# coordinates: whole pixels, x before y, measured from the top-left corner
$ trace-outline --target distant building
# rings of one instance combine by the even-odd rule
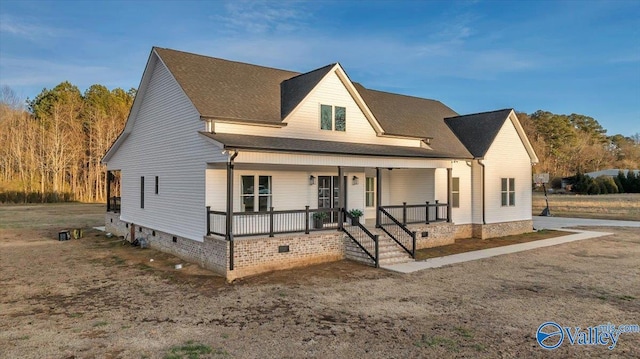
[[[586,173],[584,174],[592,178],[596,178],[600,176],[603,176],[616,177],[621,170],[625,175],[626,176],[629,170],[627,169],[622,170],[620,169],[608,169],[604,170]],[[633,170],[633,174],[638,175],[640,172],[640,170]]]

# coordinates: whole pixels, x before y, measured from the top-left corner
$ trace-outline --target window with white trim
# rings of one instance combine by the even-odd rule
[[[515,206],[515,178],[501,178],[501,198],[502,206]]]
[[[374,177],[366,177],[365,190],[365,197],[366,207],[375,207],[375,186]]]
[[[335,106],[320,104],[320,128],[323,130],[346,131],[346,108],[339,106]]]
[[[249,176],[241,176],[241,209],[243,212],[268,211],[272,205],[272,180],[271,176],[255,176],[251,175]]]
[[[452,190],[451,188],[452,196],[452,202],[451,204],[452,208],[459,208],[460,204],[460,178],[458,177],[452,177]]]

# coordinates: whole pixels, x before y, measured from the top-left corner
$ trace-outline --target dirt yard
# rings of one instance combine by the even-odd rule
[[[640,235],[637,229],[598,228],[614,235],[403,275],[361,266],[346,261],[263,275],[228,284],[223,279],[173,257],[148,249],[134,248],[97,231],[87,231],[83,239],[57,242],[57,230],[102,225],[104,206],[71,204],[35,206],[0,206],[0,358],[187,358],[189,352],[200,358],[408,358],[488,357],[493,358],[550,357],[640,357],[640,333],[623,333],[613,351],[601,346],[571,346],[567,341],[552,352],[541,348],[535,341],[536,330],[543,322],[554,321],[564,326],[585,327],[603,324],[640,324]],[[173,268],[178,262],[186,265],[181,271]]]

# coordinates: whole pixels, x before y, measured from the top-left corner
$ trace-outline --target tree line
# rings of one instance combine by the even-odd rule
[[[102,85],[92,85],[83,94],[75,85],[64,81],[52,89],[45,89],[32,100],[20,100],[11,89],[5,86],[0,90],[0,202],[46,202],[74,200],[92,202],[105,201],[105,167],[99,162],[123,128],[137,90],[109,89]],[[640,169],[640,133],[628,137],[618,134],[608,137],[604,128],[592,117],[577,114],[563,115],[540,110],[531,114],[517,113],[518,117],[540,161],[534,169],[534,173],[550,173],[551,177],[562,177],[609,168],[630,169]]]
[[[52,89],[45,89],[33,99],[24,101],[18,98],[9,87],[2,87],[0,95],[0,202],[52,202],[73,200],[91,202],[105,201],[105,167],[99,162],[123,128],[135,95],[135,89],[125,90],[118,88],[111,90],[102,85],[92,85],[83,93],[75,86],[68,82],[63,82]]]

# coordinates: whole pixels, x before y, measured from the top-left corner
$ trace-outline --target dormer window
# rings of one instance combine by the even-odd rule
[[[322,130],[326,130],[330,131],[335,129],[335,131],[340,131],[344,132],[346,129],[346,109],[345,107],[326,105],[320,105],[320,126]]]

